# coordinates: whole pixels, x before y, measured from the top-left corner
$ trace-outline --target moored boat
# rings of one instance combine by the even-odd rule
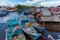
[[[8,11],[7,10],[3,10],[1,11],[0,12],[0,17],[6,16],[8,13]]]
[[[18,24],[19,24],[17,20],[13,19],[15,20],[8,20],[7,22],[7,26],[8,26],[6,30],[6,40],[26,40],[24,35]]]
[[[41,34],[36,31],[32,26],[32,24],[31,26],[28,20],[21,20],[21,26],[22,24],[21,28],[24,32],[30,36],[33,40],[37,40],[40,36],[41,38]]]

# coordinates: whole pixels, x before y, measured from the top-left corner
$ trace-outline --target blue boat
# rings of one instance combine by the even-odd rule
[[[29,21],[27,20],[21,20],[21,26],[22,24],[21,28],[24,32],[30,36],[33,40],[37,40],[40,36],[41,38],[41,34],[36,31],[31,25],[28,27],[25,26],[25,23],[29,23]]]
[[[24,35],[18,24],[19,24],[17,20],[13,19],[15,20],[8,20],[7,22],[7,26],[8,26],[6,30],[6,40],[26,40]]]
[[[1,11],[0,12],[0,16],[5,16],[9,13],[5,10]]]

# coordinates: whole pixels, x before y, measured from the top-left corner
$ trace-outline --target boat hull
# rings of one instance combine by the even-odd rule
[[[21,23],[22,26],[21,27],[22,30],[34,40],[38,39],[41,35],[42,34],[40,34],[31,26],[27,28],[25,25],[25,23],[30,22],[27,20],[22,20]]]
[[[41,34],[35,33],[38,35],[34,35],[26,32],[22,29],[23,32],[25,33],[34,40],[36,40],[41,37]]]
[[[18,25],[18,21],[16,20],[11,20],[7,21],[7,23],[8,28],[6,30],[6,40],[26,40],[24,35],[22,31]]]

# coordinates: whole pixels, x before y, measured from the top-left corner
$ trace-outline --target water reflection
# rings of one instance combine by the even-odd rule
[[[9,19],[18,19],[19,16],[17,12],[10,12],[8,16],[9,16]]]
[[[7,20],[16,19],[18,19],[19,15],[18,16],[18,12],[14,11],[16,12],[9,12],[9,14],[8,15],[4,17],[0,17],[0,23],[6,23]]]

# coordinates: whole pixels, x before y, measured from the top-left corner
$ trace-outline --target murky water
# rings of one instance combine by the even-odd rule
[[[0,40],[5,40],[5,30],[7,26],[6,25],[7,20],[9,20],[9,19],[18,19],[19,17],[23,15],[18,15],[18,13],[17,12],[11,12],[9,13],[10,14],[4,17],[0,17]],[[55,32],[55,33],[52,32],[49,32],[50,34],[52,34],[52,36],[54,36],[54,38],[57,38],[56,36],[57,36],[57,34],[59,34],[60,32]],[[47,31],[44,32],[48,33]],[[60,38],[60,35],[58,36]],[[25,18],[26,20],[27,18]],[[49,25],[48,25],[49,26]],[[54,34],[54,35],[53,35]],[[4,35],[4,36],[3,36]]]
[[[17,12],[10,12],[7,16],[3,17],[0,17],[0,23],[6,23],[7,20],[14,19],[18,19],[18,17],[19,17]]]
[[[5,30],[7,27],[5,23],[0,23],[0,40],[5,40],[5,32],[6,34]]]
[[[5,29],[7,28],[6,24],[7,20],[12,19],[18,19],[18,17],[19,17],[17,12],[10,12],[12,13],[8,13],[10,14],[4,17],[0,17],[0,40],[5,40],[5,36],[6,34]]]

